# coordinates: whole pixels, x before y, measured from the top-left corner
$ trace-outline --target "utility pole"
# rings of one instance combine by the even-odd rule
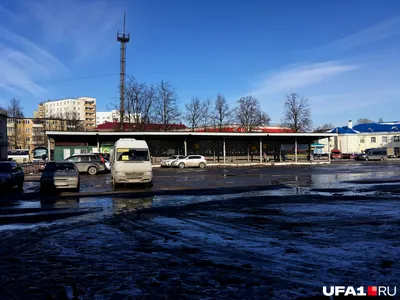
[[[117,32],[117,41],[121,43],[120,52],[120,130],[123,131],[124,129],[124,116],[125,110],[124,106],[125,94],[125,74],[126,56],[125,52],[126,48],[126,43],[128,43],[130,39],[130,35],[128,31],[127,33],[125,27],[126,18],[125,11],[124,13],[124,29]]]

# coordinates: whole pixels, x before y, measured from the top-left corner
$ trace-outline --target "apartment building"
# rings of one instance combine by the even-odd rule
[[[56,100],[49,100],[46,102],[39,103],[38,110],[34,112],[34,117],[42,119],[63,119],[81,121],[84,129],[88,130],[96,128],[96,99],[91,97],[80,97],[76,98],[68,98]]]
[[[8,141],[7,138],[7,117],[4,113],[3,115],[0,111],[0,161],[8,159],[7,158]]]
[[[110,111],[100,111],[96,113],[96,125],[100,125],[106,123],[119,122],[120,120],[119,115],[119,111],[115,109],[114,109]],[[123,123],[136,123],[136,122],[140,123],[141,119],[139,114],[125,114],[124,117],[125,122]]]
[[[32,151],[35,147],[42,146],[47,146],[47,139],[44,131],[50,130],[55,131],[66,131],[68,126],[68,121],[59,119],[51,119],[29,118],[6,118],[6,127],[8,146],[8,150],[17,149],[22,149]]]
[[[112,122],[120,122],[120,112],[117,110],[112,110],[108,112],[97,112],[96,115],[96,124],[99,125],[103,124],[107,122],[109,123]],[[140,114],[125,114],[124,117],[125,123],[134,123],[139,122],[141,121]]]

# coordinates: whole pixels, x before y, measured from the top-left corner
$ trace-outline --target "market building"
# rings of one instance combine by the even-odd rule
[[[194,132],[190,131],[142,132],[89,131],[81,132],[69,132],[47,131],[48,144],[54,143],[54,152],[52,160],[62,160],[74,154],[95,152],[110,153],[115,142],[121,138],[132,138],[146,140],[149,146],[153,163],[157,163],[168,156],[177,154],[188,155],[196,154],[205,156],[207,160],[222,163],[262,162],[264,153],[271,159],[284,157],[289,160],[296,162],[307,159],[308,154],[312,152],[312,144],[317,141],[325,141],[329,148],[329,140],[338,135],[334,133],[325,133],[261,132],[244,133],[240,132]]]

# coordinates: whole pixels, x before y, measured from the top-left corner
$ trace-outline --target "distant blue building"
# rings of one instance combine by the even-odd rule
[[[347,126],[337,127],[327,131],[330,133],[336,133],[339,135],[331,140],[330,149],[338,149],[343,153],[359,153],[368,148],[387,148],[389,154],[389,150],[396,156],[400,155],[400,121],[376,123],[360,124],[353,126],[351,119]],[[324,151],[327,151],[327,147],[324,147]]]

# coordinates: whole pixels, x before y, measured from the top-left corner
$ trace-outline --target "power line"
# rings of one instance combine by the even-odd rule
[[[56,80],[37,82],[33,82],[36,84],[45,84],[62,82],[75,81],[89,79],[96,78],[107,77],[112,76],[119,75],[119,73],[109,73],[111,74],[93,75],[94,76],[80,77],[75,78],[63,79]],[[4,85],[0,86],[1,87],[6,87],[10,88],[17,87],[21,87],[30,85],[33,83],[25,83],[27,84],[13,85]]]

